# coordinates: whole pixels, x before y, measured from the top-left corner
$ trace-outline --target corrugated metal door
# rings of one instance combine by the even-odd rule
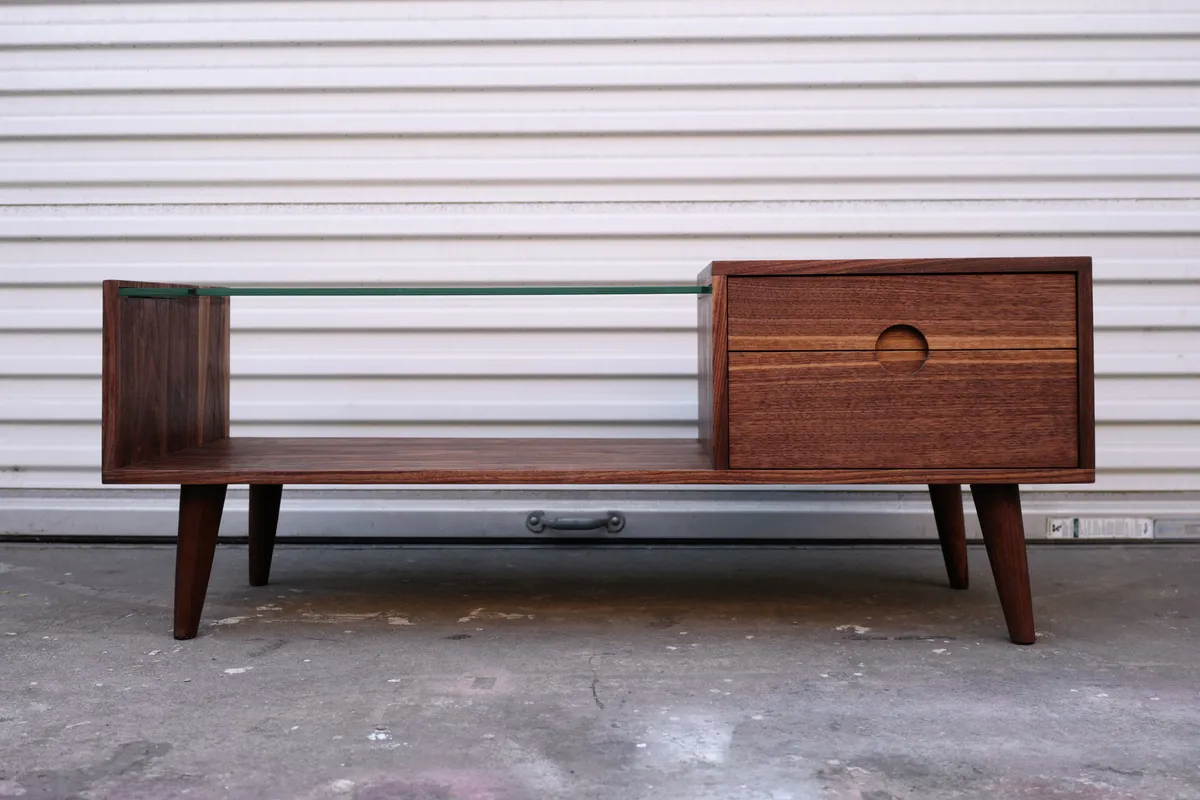
[[[1003,3],[660,0],[454,0],[434,2],[8,3],[0,11],[0,473],[8,531],[128,532],[143,511],[162,527],[164,495],[99,491],[99,282],[105,278],[232,283],[689,281],[712,258],[1093,255],[1096,267],[1099,482],[1085,491],[1200,493],[1200,15],[1194,2],[1008,0]],[[662,298],[238,299],[234,308],[234,433],[691,436],[694,429],[694,299]],[[431,492],[426,525],[466,501]],[[733,493],[680,494],[683,511]],[[304,530],[356,532],[334,514]],[[1157,495],[1150,510],[1177,508],[1195,495]],[[498,508],[516,495],[474,492],[471,501]],[[881,519],[902,508],[902,496],[878,494]],[[1091,501],[1066,493],[1045,502],[1080,511]],[[773,498],[803,504],[818,495],[791,492]],[[311,508],[337,509],[339,494]]]

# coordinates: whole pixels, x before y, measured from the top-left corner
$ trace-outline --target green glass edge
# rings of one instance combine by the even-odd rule
[[[452,287],[249,287],[237,288],[215,287],[196,288],[178,287],[119,287],[118,294],[123,297],[154,298],[166,298],[195,296],[222,297],[245,296],[504,296],[527,295],[694,295],[711,293],[711,287],[692,285],[624,285],[620,286],[498,286],[488,287],[474,286]]]

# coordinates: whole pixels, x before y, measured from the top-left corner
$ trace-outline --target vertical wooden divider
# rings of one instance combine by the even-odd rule
[[[728,412],[728,353],[726,280],[724,276],[712,276],[711,281],[711,294],[698,296],[698,321],[699,437],[714,469],[729,469]],[[707,283],[707,279],[702,277],[701,283]]]

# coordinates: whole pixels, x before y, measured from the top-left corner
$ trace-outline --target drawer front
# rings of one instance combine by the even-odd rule
[[[1072,349],[1076,347],[1076,275],[1064,273],[999,274],[871,276],[734,277],[728,279],[728,345],[730,351],[833,350],[874,350],[880,333],[893,325],[913,326],[923,334],[930,350],[997,349]]]
[[[882,469],[1071,468],[1079,466],[1077,353],[1072,350],[934,350],[917,372],[889,371],[872,352],[738,352],[729,355],[729,413],[730,467],[736,469],[810,469],[859,468]]]

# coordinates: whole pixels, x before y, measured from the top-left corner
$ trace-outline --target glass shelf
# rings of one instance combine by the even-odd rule
[[[711,293],[711,287],[695,285],[577,285],[571,286],[525,285],[521,286],[422,286],[400,287],[391,286],[363,287],[214,287],[197,288],[175,287],[121,287],[118,292],[119,296],[145,298],[264,296],[525,296],[548,295],[698,295]]]

